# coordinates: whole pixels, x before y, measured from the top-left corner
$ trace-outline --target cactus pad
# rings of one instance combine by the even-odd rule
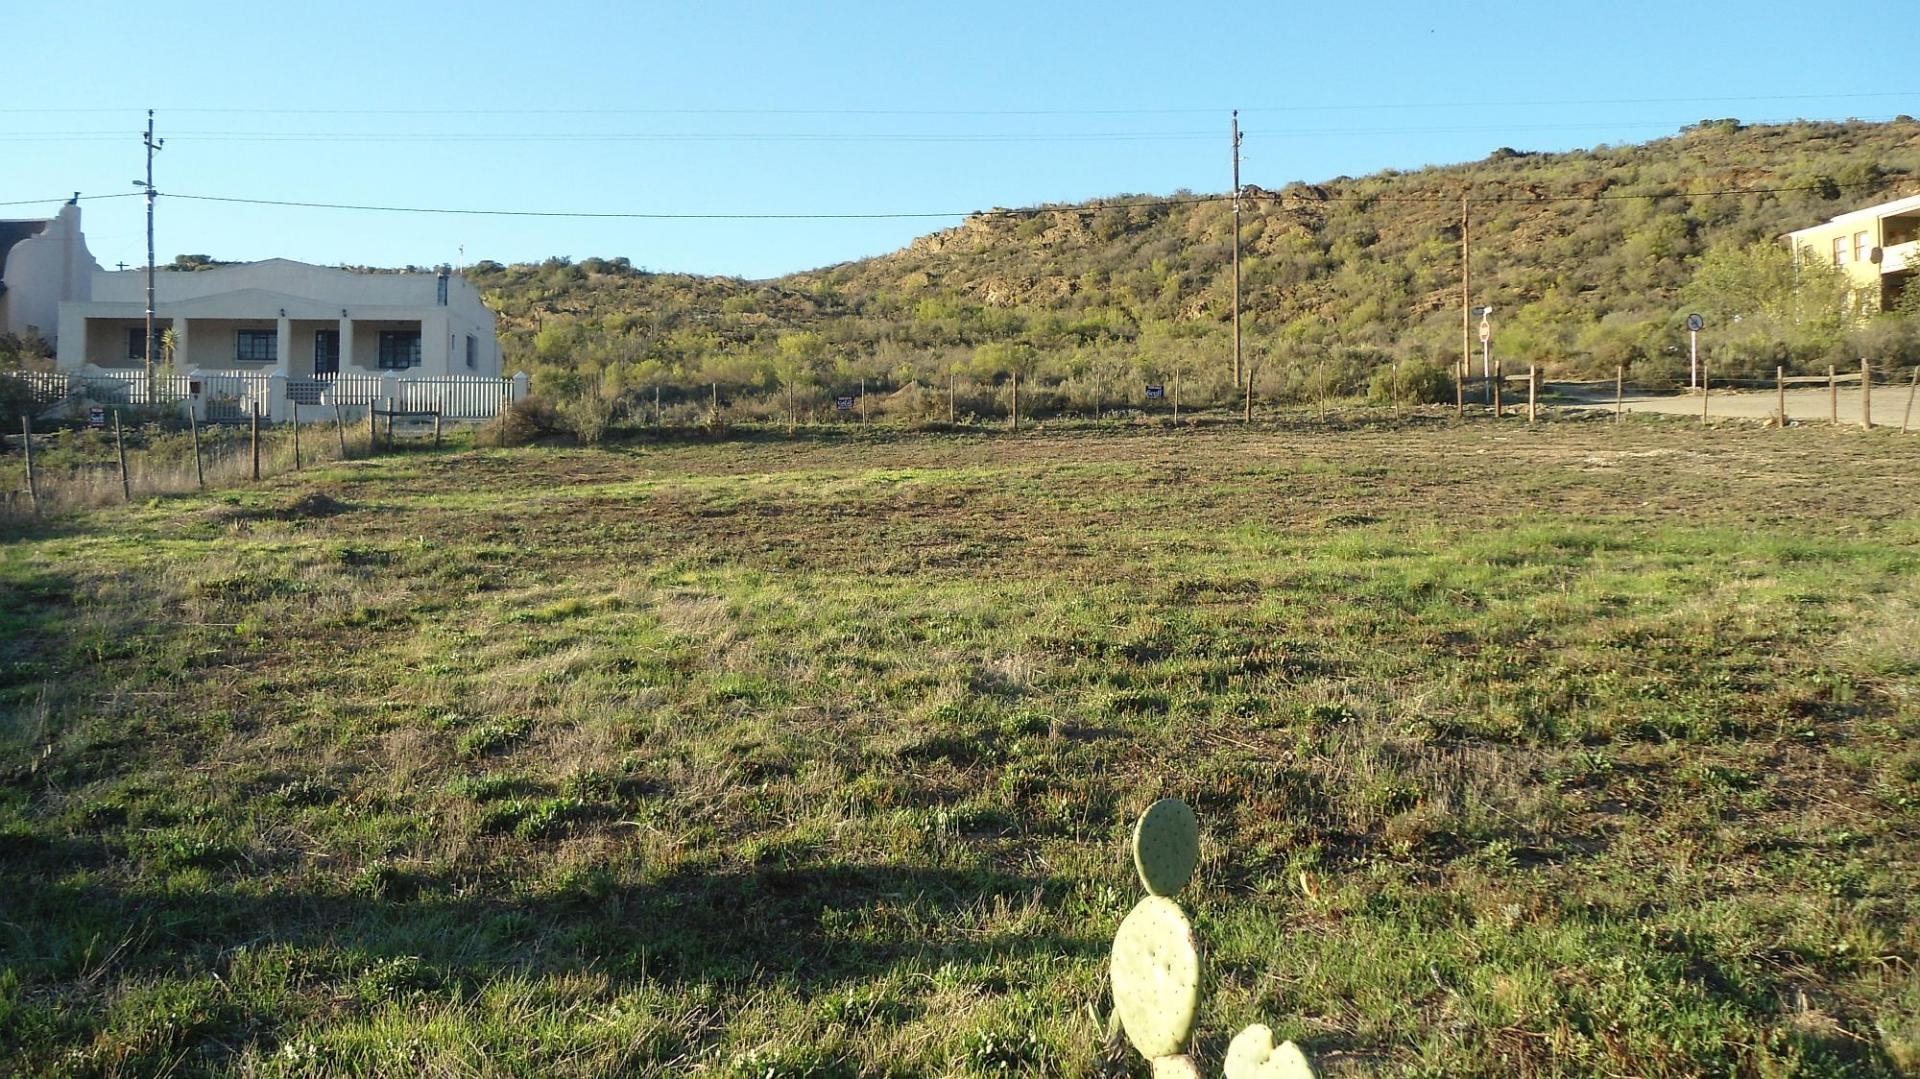
[[[1254,1024],[1242,1030],[1229,1045],[1225,1066],[1226,1079],[1314,1079],[1315,1074],[1302,1051],[1291,1040],[1275,1046],[1271,1029],[1262,1024]]]
[[[1191,809],[1182,800],[1167,798],[1153,803],[1141,816],[1135,827],[1132,846],[1136,869],[1148,892],[1156,896],[1175,896],[1189,879],[1197,863],[1199,854],[1199,835],[1197,821]]]
[[[1178,904],[1164,897],[1150,896],[1142,899],[1122,922],[1115,939],[1110,963],[1115,1010],[1131,1043],[1148,1060],[1180,1054],[1189,1040],[1199,1005],[1200,959],[1192,926]]]
[[[1150,1062],[1152,1079],[1205,1079],[1193,1057],[1185,1054],[1155,1058]]]

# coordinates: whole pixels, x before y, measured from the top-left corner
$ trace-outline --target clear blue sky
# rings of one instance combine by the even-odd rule
[[[1558,149],[1652,139],[1698,119],[1881,118],[1920,111],[1920,64],[1901,46],[1829,37],[1837,23],[1910,25],[1911,3],[1848,4],[1842,17],[1811,3],[1519,3],[1318,5],[618,3],[108,3],[10,3],[4,11],[9,97],[0,102],[0,201],[128,192],[144,166],[138,133],[151,106],[167,144],[156,169],[162,193],[418,207],[644,213],[944,213],[1111,195],[1229,189],[1228,110],[1242,108],[1245,181],[1265,186],[1479,158],[1495,147]],[[764,277],[884,252],[959,219],[765,221],[484,218],[248,206],[161,198],[157,252],[380,265],[624,255],[645,268]],[[86,233],[103,265],[144,260],[142,203],[131,197],[85,204]],[[58,203],[0,207],[0,217],[41,216]]]

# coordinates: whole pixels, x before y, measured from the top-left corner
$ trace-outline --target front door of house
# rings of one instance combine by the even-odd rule
[[[315,331],[313,365],[315,378],[337,375],[339,371],[340,341],[338,330],[324,329]]]

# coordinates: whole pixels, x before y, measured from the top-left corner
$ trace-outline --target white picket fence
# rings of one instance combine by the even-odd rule
[[[155,375],[150,381],[143,372],[5,372],[0,375],[26,385],[31,401],[50,413],[71,402],[150,407],[191,408],[197,396],[203,418],[214,422],[246,420],[257,411],[263,420],[284,421],[292,418],[291,406],[285,415],[275,415],[275,374],[259,371],[199,371],[189,375]],[[373,374],[346,373],[315,378],[286,377],[283,403],[320,409],[336,405],[354,409],[392,406],[404,411],[437,411],[447,420],[484,420],[493,418],[517,397],[516,382],[511,378],[455,376],[390,379]]]

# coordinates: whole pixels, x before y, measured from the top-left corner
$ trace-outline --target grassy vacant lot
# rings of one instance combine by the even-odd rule
[[[1920,440],[1851,431],[1700,430],[1685,422],[1317,426],[1257,430],[1059,429],[1009,436],[906,434],[415,455],[313,471],[236,494],[170,499],[54,521],[0,544],[0,1072],[71,1074],[928,1076],[990,1073],[1145,1074],[1102,1040],[1104,954],[1138,890],[1123,850],[1132,817],[1158,795],[1188,798],[1207,834],[1189,901],[1211,955],[1201,1049],[1216,1062],[1234,1028],[1258,1019],[1303,1042],[1331,1075],[1898,1076],[1920,1065]]]

